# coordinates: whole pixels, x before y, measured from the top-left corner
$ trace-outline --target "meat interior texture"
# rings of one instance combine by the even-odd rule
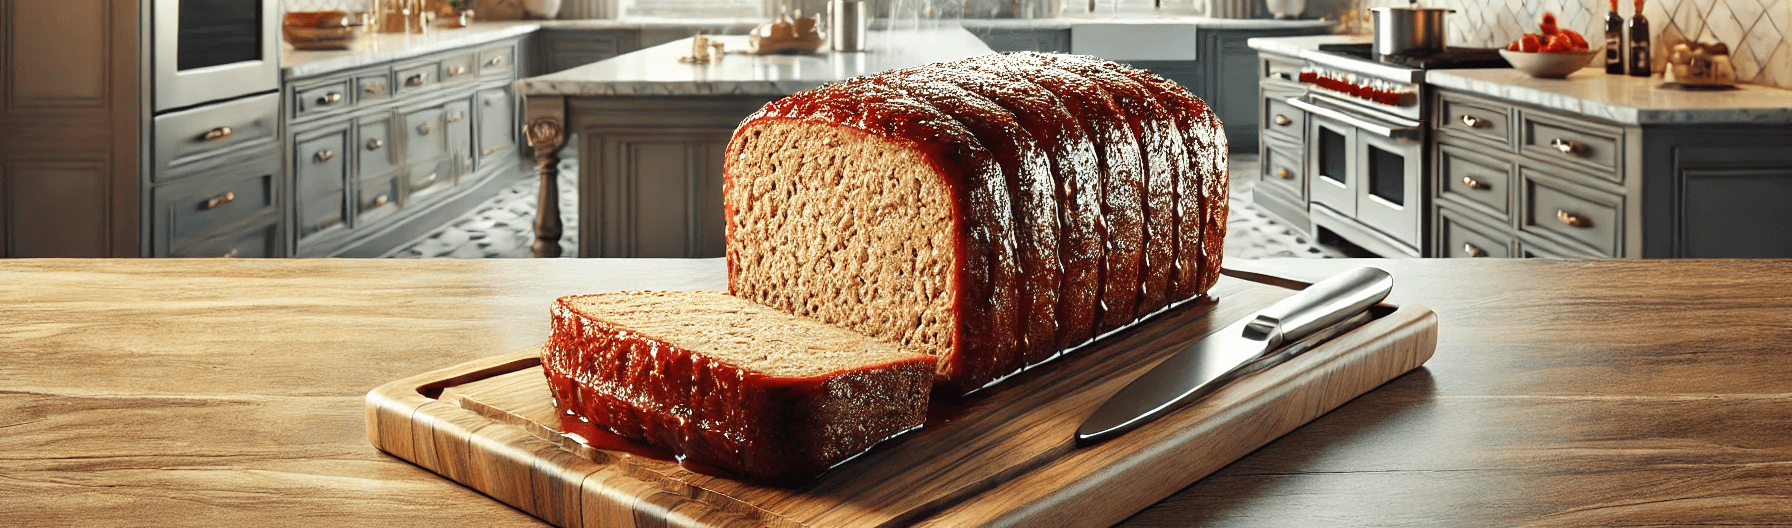
[[[897,345],[814,320],[799,318],[716,291],[698,292],[639,292],[567,297],[557,300],[552,309],[553,332],[542,362],[557,406],[620,435],[644,441],[691,460],[765,481],[800,481],[903,431],[923,424],[936,358],[901,349]]]
[[[1225,146],[1220,122],[1198,98],[1157,75],[1094,58],[1032,53],[991,55],[838,82],[772,103],[743,121],[729,146],[724,184],[731,293],[738,296],[892,341],[941,358],[936,383],[948,391],[971,392],[1164,307],[1201,295],[1217,280],[1225,207]]]

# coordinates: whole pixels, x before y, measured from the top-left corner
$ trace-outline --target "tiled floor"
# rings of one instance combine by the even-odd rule
[[[472,212],[456,220],[396,255],[405,258],[530,258],[538,183],[530,178],[507,189]],[[1340,251],[1313,243],[1306,233],[1295,230],[1250,205],[1251,188],[1258,166],[1255,154],[1235,154],[1232,159],[1231,208],[1225,245],[1226,257],[1250,259],[1278,257],[1333,258],[1345,256]],[[560,204],[565,231],[561,241],[562,254],[569,257],[575,255],[578,229],[576,176],[578,160],[570,158],[562,163],[559,185],[561,191]]]

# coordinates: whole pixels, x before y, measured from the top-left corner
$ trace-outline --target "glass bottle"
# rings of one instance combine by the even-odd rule
[[[1624,19],[1617,13],[1618,7],[1618,0],[1610,0],[1610,9],[1605,17],[1605,37],[1606,73],[1621,75],[1625,73],[1625,67],[1623,45],[1623,33]]]
[[[1628,68],[1630,76],[1647,77],[1652,74],[1652,59],[1650,55],[1650,40],[1648,22],[1643,13],[1644,0],[1636,0],[1635,5],[1636,9],[1628,24],[1629,34],[1629,63]]]

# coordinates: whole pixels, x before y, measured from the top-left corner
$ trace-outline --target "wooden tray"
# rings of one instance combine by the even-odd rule
[[[561,436],[535,349],[484,359],[389,383],[367,394],[367,433],[374,446],[557,525],[593,527],[678,526],[866,527],[911,525],[1104,526],[1114,524],[1346,402],[1424,363],[1436,348],[1436,315],[1421,306],[1378,307],[1378,319],[1278,366],[1237,381],[1205,399],[1103,444],[1077,448],[1072,433],[1105,399],[1167,354],[1293,292],[1225,277],[1209,297],[1174,308],[960,402],[935,402],[925,428],[884,444],[797,489],[766,487],[686,471],[674,462],[584,446]]]

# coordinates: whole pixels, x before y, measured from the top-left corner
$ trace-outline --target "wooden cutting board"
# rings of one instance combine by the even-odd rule
[[[1277,438],[1427,361],[1436,347],[1436,316],[1423,306],[1377,307],[1378,318],[1280,365],[1235,382],[1205,399],[1103,444],[1077,448],[1073,432],[1106,398],[1170,353],[1293,292],[1225,277],[1208,297],[1176,307],[961,401],[935,402],[923,429],[892,440],[796,489],[771,487],[690,472],[671,460],[588,447],[562,436],[535,349],[488,358],[389,383],[367,394],[368,438],[376,447],[555,524],[572,527],[689,526],[856,527],[906,526],[1105,526],[1114,524]]]

